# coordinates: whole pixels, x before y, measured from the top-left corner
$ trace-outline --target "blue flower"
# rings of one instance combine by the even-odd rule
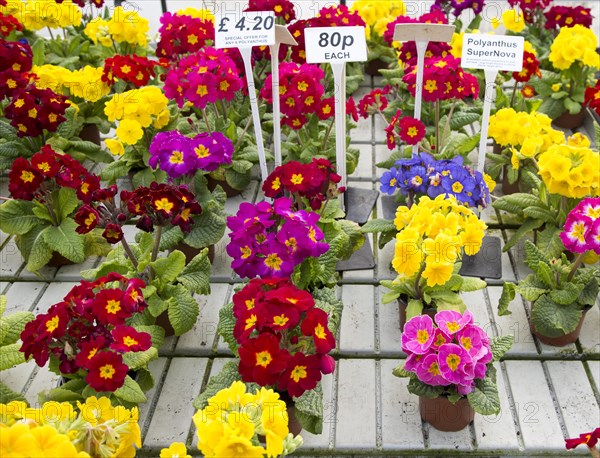
[[[398,178],[398,176],[402,172],[393,167],[388,171],[384,172],[380,180],[381,185],[380,186],[380,191],[387,194],[392,195],[395,191],[400,185]]]
[[[423,166],[414,166],[405,173],[405,182],[409,190],[419,194],[423,194],[426,193],[429,182],[428,180],[427,169]]]
[[[447,194],[454,195],[458,201],[465,203],[471,206],[476,205],[472,198],[473,192],[476,186],[475,179],[467,170],[461,166],[451,166],[447,170],[451,173],[445,174],[447,175],[442,174],[442,187]]]

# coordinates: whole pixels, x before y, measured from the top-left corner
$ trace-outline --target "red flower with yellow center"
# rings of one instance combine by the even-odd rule
[[[112,350],[123,353],[131,351],[137,352],[138,351],[147,351],[151,346],[151,335],[145,332],[139,332],[134,328],[130,326],[116,326],[113,330],[111,334],[114,340],[110,347]]]
[[[295,397],[301,396],[305,391],[314,389],[320,380],[322,375],[320,370],[321,362],[319,355],[310,355],[308,356],[301,352],[296,352],[289,362],[285,371],[279,380],[278,389],[287,391],[290,396]]]
[[[328,327],[328,316],[326,312],[318,308],[314,308],[306,311],[306,316],[302,323],[301,328],[303,335],[313,337],[317,353],[324,354],[335,348],[336,343],[335,338]]]
[[[80,350],[75,359],[76,364],[80,367],[84,368],[89,369],[92,358],[101,350],[105,348],[106,344],[106,339],[101,336],[87,342],[83,342],[80,346]]]
[[[273,385],[279,380],[279,375],[287,366],[290,356],[287,350],[280,349],[278,340],[275,335],[268,333],[262,333],[258,337],[246,340],[239,348],[240,363],[239,364],[239,371],[244,382],[254,382],[262,386]]]
[[[595,447],[598,442],[600,438],[600,428],[597,428],[593,431],[588,433],[580,434],[579,438],[565,439],[565,443],[566,449],[574,449],[579,445],[584,444],[591,449]]]
[[[129,318],[131,314],[124,306],[122,303],[124,293],[121,289],[105,289],[100,291],[96,296],[92,304],[92,309],[99,320],[103,323],[116,325],[124,323],[125,319]]]
[[[119,354],[111,352],[102,352],[97,354],[91,359],[89,364],[90,368],[85,381],[95,390],[99,392],[113,392],[123,386],[129,367],[123,363],[122,357]]]

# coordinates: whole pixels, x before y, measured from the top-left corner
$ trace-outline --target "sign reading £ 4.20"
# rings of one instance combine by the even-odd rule
[[[504,71],[521,71],[524,49],[524,38],[517,36],[473,34],[464,34],[461,64],[462,68],[468,68]]]

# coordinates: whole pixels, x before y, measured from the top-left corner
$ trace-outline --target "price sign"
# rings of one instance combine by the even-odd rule
[[[461,64],[462,68],[470,68],[518,72],[522,70],[522,63],[524,51],[524,37],[517,36],[495,35],[471,34],[465,34],[463,40],[463,46]]]
[[[351,26],[347,27],[329,27],[305,28],[306,54],[307,63],[363,62],[367,60],[367,50],[365,34],[365,28],[360,26]]]
[[[215,48],[223,48],[263,46],[269,46],[275,44],[275,19],[274,12],[270,11],[264,11],[260,12],[244,12],[240,14],[227,14],[215,17]]]

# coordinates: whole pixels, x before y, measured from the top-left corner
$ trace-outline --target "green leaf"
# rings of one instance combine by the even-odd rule
[[[186,257],[181,251],[175,250],[169,254],[166,258],[159,258],[150,264],[152,267],[157,277],[162,281],[166,283],[174,281],[182,272],[185,266]]]
[[[362,232],[369,233],[393,232],[396,233],[397,231],[393,221],[391,221],[384,219],[374,219],[370,220],[361,227]]]
[[[239,374],[237,361],[228,361],[223,367],[219,374],[211,376],[205,389],[193,402],[193,407],[198,410],[204,409],[208,404],[208,400],[215,395],[221,390],[230,386],[235,381],[241,380],[241,375]]]
[[[195,217],[195,222],[190,232],[185,235],[185,242],[189,245],[196,248],[203,248],[216,243],[223,237],[226,227],[226,217],[213,211],[207,211],[203,208],[203,212],[199,217]]]
[[[117,179],[125,177],[131,168],[124,160],[116,160],[108,165],[107,167],[102,170],[101,175],[102,180],[111,183],[115,183]]]
[[[55,388],[48,391],[39,393],[38,395],[39,403],[42,404],[48,401],[65,402],[74,403],[78,401],[84,402],[84,398],[81,393],[81,391],[74,391],[66,389],[59,387],[60,388]]]
[[[555,302],[560,305],[568,305],[572,304],[577,301],[580,295],[583,290],[585,285],[580,283],[565,283],[562,289],[552,289],[549,294],[550,298]]]
[[[179,226],[174,226],[167,229],[163,229],[161,236],[161,240],[159,249],[162,251],[170,250],[174,248],[177,244],[183,240],[184,235]]]
[[[485,378],[476,380],[475,385],[475,389],[466,396],[472,408],[478,413],[482,415],[492,415],[500,413],[500,402],[496,382],[487,375]]]
[[[158,350],[153,346],[148,349],[149,350],[137,352],[128,352],[123,355],[123,363],[127,365],[131,370],[134,370],[142,368],[146,368],[150,361],[154,360],[158,358]]]
[[[462,277],[462,283],[460,287],[460,291],[465,292],[470,292],[479,290],[483,289],[487,286],[487,282],[478,278],[470,277]]]
[[[98,229],[96,229],[84,235],[84,250],[86,258],[94,256],[106,256],[110,252],[112,248],[110,244],[101,236],[102,232]]]
[[[580,321],[582,313],[582,307],[578,307],[574,305],[565,306],[557,304],[547,295],[543,295],[533,304],[531,320],[535,327],[537,332],[549,337],[559,337],[574,331]]]
[[[544,255],[549,258],[559,258],[564,249],[560,236],[562,229],[551,224],[547,224],[544,230],[539,232],[537,238],[537,246]]]
[[[146,401],[147,399],[137,382],[136,382],[128,375],[127,375],[123,386],[115,391],[114,395],[121,400],[135,404],[138,404]]]
[[[503,251],[506,252],[511,248],[516,245],[518,241],[530,232],[541,227],[544,223],[543,221],[535,219],[526,219],[519,227],[514,233],[504,246]]]
[[[597,148],[600,148],[600,124],[596,123],[594,123],[594,134],[595,144]]]
[[[295,404],[295,414],[303,429],[313,434],[321,434],[323,426],[323,396],[321,382],[319,382],[316,387],[312,390],[305,391],[300,397],[294,398]]]
[[[7,304],[7,297],[4,295],[0,295],[0,317],[5,313]]]
[[[409,392],[418,396],[423,396],[431,399],[439,397],[443,391],[443,387],[429,385],[422,382],[415,377],[411,377],[411,378],[407,386]]]
[[[538,108],[538,112],[548,115],[551,119],[555,119],[559,117],[563,113],[567,110],[565,107],[562,100],[558,100],[548,97],[543,100],[542,104]]]
[[[27,311],[18,311],[6,316],[0,317],[0,347],[7,345],[16,343],[19,339],[22,332],[28,322],[34,319],[34,314]]]
[[[14,344],[6,345],[0,347],[0,371],[6,370],[12,367],[25,362],[24,353],[19,351],[21,344],[19,343],[12,343]]]
[[[177,336],[179,336],[191,329],[196,322],[199,314],[199,305],[185,286],[179,284],[171,288],[165,293],[174,300],[169,302],[168,314],[169,320],[174,329]]]
[[[537,248],[535,244],[528,240],[525,244],[526,263],[528,267],[536,272],[540,262],[547,263],[549,262],[549,259]]]
[[[208,248],[205,248],[197,255],[192,259],[176,279],[190,291],[197,294],[210,294],[210,278],[211,266],[210,261],[208,258]]]
[[[578,302],[583,305],[588,305],[593,306],[595,303],[599,293],[599,287],[597,279],[593,279],[585,285],[585,286],[579,297]]]
[[[38,202],[32,202],[34,203],[34,207],[32,209],[33,214],[38,218],[46,221],[52,224],[53,220],[49,210],[47,206]]]
[[[79,200],[76,195],[76,192],[73,188],[63,187],[58,190],[57,196],[54,200],[59,219],[59,221],[62,221],[70,215],[79,205]]]
[[[480,121],[481,114],[476,113],[458,112],[454,113],[450,121],[450,126],[452,130],[457,130],[461,128],[474,123]]]
[[[400,378],[414,377],[415,375],[414,373],[407,371],[404,368],[404,362],[393,369],[392,374],[393,375]]]
[[[134,328],[139,332],[145,332],[151,335],[152,342],[152,346],[157,349],[161,347],[164,342],[165,334],[164,328],[160,326],[156,325],[135,325]]]
[[[21,235],[30,231],[39,221],[38,217],[33,212],[34,205],[31,201],[17,200],[9,200],[0,205],[0,230],[8,234],[15,235]]]
[[[523,298],[529,301],[533,302],[537,300],[540,296],[549,290],[538,282],[539,286],[531,284],[535,278],[537,282],[537,278],[533,273],[524,280],[519,283],[516,288],[516,291],[523,296]]]
[[[419,315],[422,313],[423,305],[422,301],[417,299],[412,299],[408,301],[408,302],[406,310],[406,319],[409,320],[414,317]]]
[[[34,230],[29,233],[22,236],[17,236],[17,245],[27,245],[32,247],[26,257],[27,263],[26,268],[31,272],[36,272],[48,263],[52,257],[54,251],[45,243],[45,233],[49,228],[45,228],[38,231]]]
[[[17,142],[21,141],[17,133],[16,129],[12,127],[9,123],[4,120],[0,120],[0,138],[4,139],[8,142]]]
[[[550,210],[546,208],[542,208],[537,206],[526,207],[523,211],[523,214],[531,218],[545,222],[553,222],[556,218],[556,214]]]
[[[534,269],[537,275],[539,280],[546,286],[550,288],[554,286],[555,282],[550,267],[544,261],[539,261],[537,269]]]
[[[217,329],[217,334],[221,336],[232,352],[236,355],[239,345],[233,334],[236,321],[236,319],[233,313],[233,303],[229,303],[219,310],[219,321]]]
[[[506,281],[503,285],[501,296],[499,300],[498,307],[498,315],[503,316],[512,314],[512,312],[508,309],[509,305],[514,299],[516,295],[516,288],[515,284]]]
[[[24,396],[17,392],[12,390],[6,385],[2,382],[0,382],[0,404],[7,404],[13,401],[18,401],[27,402]]]
[[[76,263],[80,263],[85,260],[84,243],[84,237],[76,233],[77,223],[71,218],[66,218],[61,222],[60,226],[49,226],[44,232],[44,240],[49,247],[68,259]]]
[[[496,337],[492,339],[490,344],[493,356],[493,361],[499,361],[512,346],[514,338],[514,335],[508,335],[506,336]]]

